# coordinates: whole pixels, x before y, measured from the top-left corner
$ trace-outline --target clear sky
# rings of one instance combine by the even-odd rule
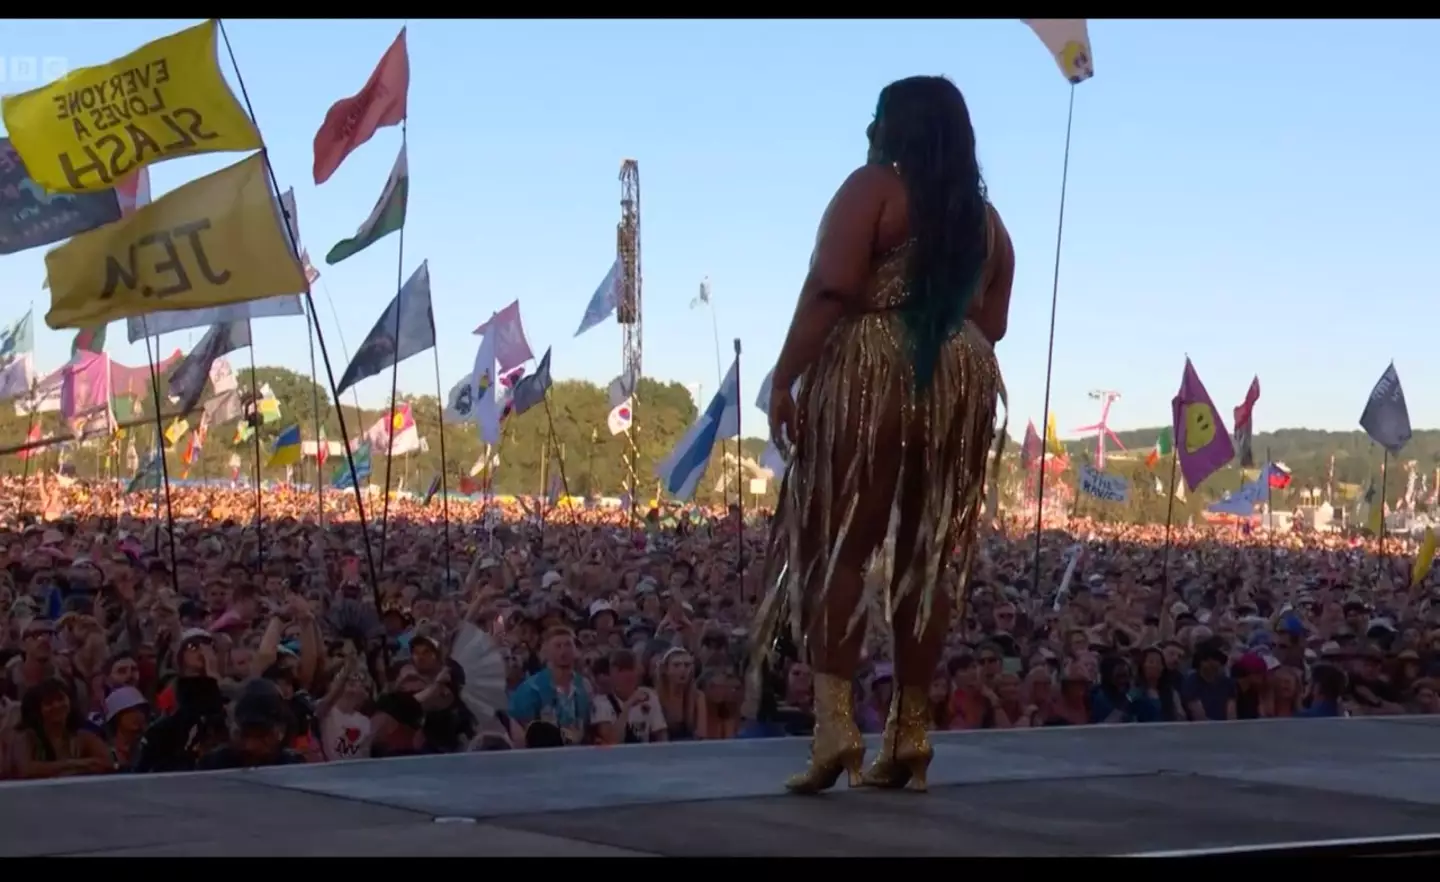
[[[645,373],[715,390],[717,375],[710,315],[689,306],[703,276],[711,277],[726,365],[732,337],[744,339],[746,399],[778,355],[821,212],[837,185],[865,156],[864,134],[880,87],[908,74],[948,74],[969,100],[989,189],[1015,240],[1017,268],[1009,335],[998,350],[1012,400],[1012,436],[1041,413],[1068,86],[1035,35],[1017,20],[881,21],[418,21],[410,22],[410,201],[404,273],[430,259],[443,385],[469,372],[479,323],[517,297],[536,356],[553,343],[555,376],[607,381],[620,370],[620,331],[612,321],[572,340],[586,303],[614,256],[621,158],[636,157],[641,168]],[[1440,21],[1091,21],[1096,77],[1077,87],[1052,395],[1062,434],[1093,419],[1089,389],[1120,389],[1111,424],[1118,429],[1166,423],[1187,352],[1224,415],[1239,402],[1253,373],[1262,380],[1256,427],[1355,428],[1369,389],[1390,359],[1396,360],[1416,427],[1440,425],[1440,391],[1427,383],[1440,222],[1440,116],[1435,112],[1433,62]],[[338,376],[345,366],[335,322],[352,352],[395,292],[396,236],[333,268],[321,256],[368,215],[401,144],[399,129],[382,130],[319,189],[311,184],[312,139],[329,105],[358,91],[403,22],[230,20],[226,26],[282,186],[295,186],[303,237],[323,274],[315,293]],[[104,62],[195,21],[29,21],[7,21],[0,33],[0,56],[64,56],[72,67]],[[47,310],[42,249],[0,259],[5,311]],[[255,360],[309,372],[303,319],[257,320]],[[237,160],[231,154],[174,160],[151,169],[155,196]],[[66,359],[72,334],[39,328],[39,367],[48,372]],[[402,391],[434,392],[433,364],[426,354],[400,367]],[[146,360],[112,325],[110,353],[129,365]],[[388,374],[360,385],[361,402],[377,406],[389,392]],[[762,414],[748,409],[746,434],[762,434]],[[164,340],[166,350],[198,340],[200,331]]]

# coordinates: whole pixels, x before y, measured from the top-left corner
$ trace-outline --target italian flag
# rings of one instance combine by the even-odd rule
[[[1145,460],[1147,467],[1154,469],[1162,457],[1169,456],[1173,451],[1172,427],[1165,427],[1161,431],[1154,446]]]

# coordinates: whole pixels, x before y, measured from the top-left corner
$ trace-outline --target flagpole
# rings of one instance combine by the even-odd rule
[[[1171,538],[1178,469],[1178,451],[1174,450],[1172,440],[1172,463],[1165,530],[1164,547],[1162,570],[1162,583],[1164,590],[1168,593],[1169,583],[1169,567],[1172,542]]]
[[[437,344],[432,349],[437,395],[437,405],[439,432],[439,443],[441,459],[441,473],[442,514],[444,533],[444,558],[447,571],[447,578],[451,566],[450,529],[448,498],[448,461],[445,440],[445,423],[444,416],[446,399],[442,390]],[[432,333],[432,337],[438,336]]]
[[[156,417],[156,442],[158,448],[156,454],[160,463],[166,511],[166,526],[168,534],[170,550],[170,573],[173,587],[176,593],[180,593],[176,563],[178,559],[174,530],[173,513],[167,462],[164,445],[163,425],[160,410],[161,397],[158,368],[155,359],[151,354],[150,336],[146,335],[145,340],[147,359],[149,364]],[[156,335],[156,350],[159,350],[159,335]]]
[[[328,452],[328,442],[323,439],[323,414],[321,406],[315,358],[314,338],[311,327],[307,321],[307,341],[309,348],[313,404],[315,414],[316,448],[316,472],[315,481],[317,496],[317,525],[324,528],[324,478],[322,465]],[[327,450],[322,455],[321,444],[327,444]]]
[[[23,528],[26,511],[28,488],[28,481],[31,469],[30,463],[33,453],[27,450],[23,454],[23,464],[21,493],[19,502],[17,524]],[[31,440],[30,436],[35,432],[37,404],[35,397],[36,381],[32,380],[30,392],[28,396],[30,405],[27,423],[26,440]]]
[[[548,388],[545,393],[544,402],[549,430],[550,442],[558,454],[558,468],[565,500],[569,509],[570,491],[566,474],[563,449],[563,445],[557,445],[555,440],[556,434],[550,400],[550,393]],[[570,523],[576,534],[577,543],[579,540],[579,526],[572,509]],[[548,484],[545,489],[547,503],[548,502],[549,490]]]
[[[1266,518],[1267,536],[1269,547],[1269,553],[1267,559],[1266,580],[1268,584],[1272,570],[1275,552],[1275,534],[1273,516],[1273,486],[1270,480],[1270,474],[1268,470],[1261,473],[1266,483],[1267,498],[1266,507]],[[1273,470],[1273,462],[1270,448],[1267,444],[1265,458],[1266,462]]]
[[[263,516],[263,501],[261,467],[261,446],[259,428],[264,422],[260,410],[260,399],[254,353],[253,337],[249,350],[249,355],[251,375],[250,380],[254,421],[252,429],[254,461],[255,503],[255,521],[257,541],[257,571],[263,569],[264,561]]]
[[[385,558],[388,534],[388,515],[390,504],[391,473],[395,440],[395,421],[398,391],[398,359],[392,367],[392,384],[388,428],[389,441],[386,454],[385,489],[383,500],[380,545],[381,568],[385,567]],[[397,294],[395,301],[396,309],[394,333],[394,341],[398,352],[401,330],[401,322],[404,309],[402,304],[405,231],[406,222],[403,218],[398,233],[398,245],[396,279]],[[401,119],[402,141],[401,153],[406,155],[408,140],[408,116]],[[443,435],[443,399],[441,431]],[[438,385],[438,371],[437,367],[437,389]]]
[[[1042,417],[1048,429],[1049,422],[1056,318],[1058,303],[1058,288],[1063,238],[1064,211],[1066,198],[1076,84],[1072,82],[1070,88],[1058,216],[1055,257],[1052,281],[1052,291],[1043,410]],[[1038,497],[1035,534],[1034,584],[1038,590],[1040,586],[1045,474],[1043,460],[1038,479]],[[1168,570],[1168,542],[1167,538],[1167,566]],[[1170,501],[1173,508],[1173,492]],[[1167,537],[1169,529],[1167,518]]]
[[[313,325],[322,360],[326,368],[328,381],[337,412],[347,464],[356,496],[358,518],[371,580],[372,599],[376,609],[380,608],[378,573],[366,523],[363,496],[344,418],[333,370],[315,309],[313,295],[307,280],[304,294],[308,313]],[[236,75],[236,79],[249,116],[259,130],[253,107],[222,18],[217,18],[216,22]],[[267,147],[261,146],[273,194],[277,203],[282,199]],[[295,253],[299,254],[299,245],[292,224],[286,222],[285,227]],[[383,649],[383,659],[388,670],[390,654],[387,641]]]
[[[736,386],[737,460],[737,544],[736,573],[743,591],[744,559],[744,494],[742,448],[743,396],[741,392],[741,360],[742,346],[740,338],[734,338],[733,343],[735,358]]]
[[[1381,516],[1378,540],[1379,540],[1379,551],[1382,573],[1389,568],[1385,550],[1386,527],[1385,518],[1385,511],[1387,494],[1388,474],[1388,462],[1389,448],[1382,448],[1382,485],[1379,503]]]

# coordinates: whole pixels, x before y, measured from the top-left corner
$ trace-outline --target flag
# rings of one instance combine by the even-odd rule
[[[36,421],[30,427],[25,439],[26,445],[33,445],[38,443],[42,439],[40,423]],[[23,461],[40,452],[39,448],[31,447],[19,452],[19,458]]]
[[[228,322],[247,321],[262,318],[304,316],[304,309],[300,296],[292,293],[243,303],[237,303],[206,309],[189,309],[153,312],[127,319],[128,340],[133,343],[148,337]]]
[[[631,401],[627,399],[610,411],[607,421],[608,428],[613,436],[630,431],[632,423]]]
[[[1039,463],[1043,457],[1043,443],[1040,438],[1033,421],[1028,421],[1025,435],[1020,452],[1022,468],[1027,469]]]
[[[1152,469],[1156,466],[1162,457],[1169,456],[1173,451],[1173,431],[1171,427],[1162,427],[1155,444],[1145,461],[1147,466]]]
[[[698,294],[690,303],[690,308],[694,308],[701,305],[709,305],[711,302],[711,288],[708,276],[700,282]]]
[[[1437,543],[1436,536],[1432,527],[1428,526],[1424,529],[1423,538],[1412,567],[1411,588],[1419,586],[1429,573],[1437,551]]]
[[[500,422],[504,411],[500,399],[500,390],[496,381],[495,332],[488,332],[483,336],[477,351],[471,377],[472,384],[469,390],[471,410],[481,438],[486,444],[499,444],[501,436]]]
[[[147,400],[153,398],[152,372],[150,366],[130,367],[117,363],[112,358],[110,363],[111,379],[111,397],[126,397]],[[162,375],[168,372],[184,358],[178,347],[171,354],[155,366],[155,371]]]
[[[620,290],[621,265],[618,256],[604,278],[593,294],[587,306],[575,335],[577,337],[605,320],[615,313],[619,302]]]
[[[351,456],[355,469],[355,476],[359,481],[364,482],[370,477],[372,465],[371,449],[368,443],[362,442],[353,452]],[[339,464],[332,483],[336,489],[348,489],[356,485],[350,471],[350,463],[348,459]]]
[[[562,498],[564,482],[562,474],[557,470],[550,475],[548,488],[546,498],[546,504],[550,507],[555,507]]]
[[[1392,361],[1372,390],[1360,419],[1360,425],[1372,440],[1393,454],[1398,454],[1413,436],[1405,398],[1398,374]]]
[[[511,396],[512,408],[515,415],[520,415],[544,401],[546,393],[552,385],[551,376],[551,351],[548,347],[535,372],[516,383]]]
[[[1246,483],[1223,499],[1209,505],[1207,511],[1243,517],[1253,516],[1255,506],[1265,500],[1269,487],[1273,485],[1273,465],[1266,463],[1255,480]]]
[[[470,476],[462,476],[459,483],[458,492],[462,495],[469,496],[478,494],[484,492],[484,483]]]
[[[353,237],[338,242],[326,255],[327,264],[333,265],[363,250],[382,238],[400,230],[406,219],[408,196],[408,169],[405,144],[402,144],[399,154],[380,196],[372,211],[357,230]]]
[[[60,412],[64,378],[66,372],[64,366],[37,381],[23,399],[16,401],[15,408],[17,415],[26,416],[32,413]]]
[[[34,353],[33,308],[11,326],[0,330],[0,364],[7,364],[22,355]]]
[[[80,328],[72,341],[71,354],[72,358],[82,352],[100,353],[104,351],[107,327],[104,323],[97,326]]]
[[[1272,489],[1283,490],[1289,487],[1292,481],[1292,475],[1290,469],[1282,463],[1275,463],[1270,465],[1265,473],[1268,483],[1268,487]]]
[[[125,489],[125,494],[156,490],[161,487],[164,475],[162,458],[163,454],[157,451],[133,477]]]
[[[433,478],[425,495],[422,505],[427,507],[431,501],[439,491],[441,487],[441,477],[438,473]]]
[[[1260,384],[1256,375],[1252,380],[1242,404],[1234,409],[1234,445],[1237,449],[1241,467],[1248,468],[1254,465],[1252,446],[1252,420],[1253,408],[1260,396]]]
[[[330,108],[314,138],[313,180],[317,186],[326,182],[352,151],[370,140],[379,128],[397,125],[406,117],[409,71],[406,32],[403,28],[359,93],[351,97],[339,100]]]
[[[1056,458],[1063,458],[1066,454],[1063,444],[1059,438],[1056,426],[1056,415],[1052,412],[1048,414],[1046,423],[1045,446],[1049,453]]]
[[[121,180],[114,189],[117,199],[121,216],[128,216],[151,202],[150,176],[148,167],[141,167]]]
[[[209,377],[213,390],[217,394],[237,390],[237,382],[233,368],[227,358],[222,356],[215,359],[209,370]]]
[[[171,309],[200,309],[294,293],[305,289],[303,272],[289,245],[270,186],[264,153],[257,153],[231,166],[184,184],[129,217],[75,237],[45,255],[52,305],[44,320],[52,328],[80,328],[151,312],[161,302]],[[162,258],[167,252],[177,255],[173,260]],[[186,268],[178,272],[175,261]]]
[[[29,394],[35,382],[33,353],[26,352],[12,359],[0,368],[0,401],[22,398]]]
[[[1094,73],[1086,19],[1022,19],[1036,34],[1055,59],[1062,73],[1070,83],[1077,84],[1092,77]]]
[[[241,397],[237,389],[233,388],[208,399],[203,406],[202,420],[208,425],[219,425],[241,418],[245,415]]]
[[[0,138],[0,256],[53,244],[75,235],[121,219],[121,209],[116,191],[108,190],[79,194],[49,193],[32,179],[8,138]]]
[[[145,45],[109,63],[73,70],[48,85],[0,100],[0,114],[13,145],[35,182],[51,193],[76,193],[114,189],[130,171],[162,161],[201,153],[257,150],[263,146],[260,134],[227,85],[218,63],[215,23],[213,19]]]
[[[427,261],[419,266],[390,303],[355,353],[336,390],[341,395],[354,384],[435,346],[435,330],[431,305],[430,281]]]
[[[181,362],[169,379],[168,390],[170,396],[179,399],[179,412],[183,414],[193,409],[199,401],[203,393],[212,368],[220,357],[240,348],[251,345],[251,330],[247,321],[213,325],[191,352]],[[230,376],[233,389],[233,372]]]
[[[474,334],[481,335],[493,330],[496,336],[495,343],[496,359],[502,372],[509,371],[519,365],[534,358],[523,328],[517,300],[495,314],[487,321],[475,329]]]
[[[281,431],[275,440],[269,459],[266,464],[267,468],[291,466],[300,461],[301,457],[301,435],[299,425],[295,424]]]
[[[173,447],[178,441],[190,428],[188,421],[183,418],[175,418],[165,431],[163,436],[166,447]]]
[[[232,441],[232,446],[236,446],[249,440],[255,433],[255,429],[250,422],[242,421],[236,425],[235,435]]]
[[[1172,400],[1172,426],[1180,469],[1190,490],[1194,490],[1199,484],[1234,458],[1234,445],[1191,361],[1187,357],[1184,369],[1180,389]]]
[[[456,422],[470,422],[474,416],[474,375],[473,371],[453,384],[447,396],[446,403],[443,413],[443,419]]]
[[[325,464],[329,457],[329,444],[323,424],[319,432],[315,456],[317,463],[317,468],[323,469]]]
[[[656,473],[666,493],[676,500],[687,501],[691,498],[706,468],[717,441],[738,435],[740,428],[739,364],[736,358],[719,390],[706,409],[692,425],[667,457],[657,467]]]
[[[188,466],[193,465],[200,452],[203,447],[203,432],[197,429],[189,435],[186,448],[182,455],[182,463]]]
[[[83,353],[62,368],[63,375],[60,411],[65,419],[72,422],[100,410],[109,411],[110,394],[109,357],[103,354]]]

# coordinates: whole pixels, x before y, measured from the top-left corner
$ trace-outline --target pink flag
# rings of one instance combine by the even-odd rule
[[[153,388],[149,366],[134,368],[112,362],[109,367],[110,375],[110,393],[112,397],[121,398],[127,397],[147,400],[153,398]],[[163,376],[184,357],[178,347],[171,355],[157,366],[162,378],[161,387],[163,396],[167,387]]]
[[[371,139],[379,127],[398,125],[406,116],[409,70],[405,28],[399,34],[359,93],[351,97],[339,100],[331,107],[315,136],[313,176],[316,185],[322,184],[329,179],[351,152]]]
[[[523,329],[517,300],[495,314],[486,322],[475,329],[474,334],[479,335],[492,331],[496,334],[495,351],[500,370],[504,372],[534,358]]]
[[[1189,359],[1187,358],[1180,388],[1172,403],[1173,430],[1176,454],[1188,488],[1193,491],[1208,477],[1226,465],[1234,456],[1234,446],[1231,438],[1214,407],[1210,397]]]
[[[109,357],[102,353],[81,352],[64,367],[61,391],[61,414],[68,421],[86,420],[100,412],[108,413],[110,400]]]

